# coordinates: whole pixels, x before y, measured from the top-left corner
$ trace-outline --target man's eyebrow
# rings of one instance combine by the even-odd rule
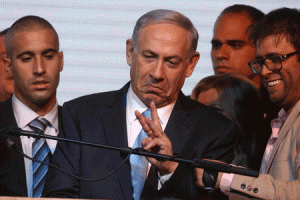
[[[235,44],[247,44],[247,42],[243,40],[226,40],[227,41],[223,42],[230,45]],[[211,42],[211,43],[224,43],[222,42],[220,40],[216,39],[212,39]]]
[[[35,54],[31,51],[26,51],[24,52],[23,52],[18,55],[17,54],[17,58],[23,57],[22,56],[27,54],[31,56],[32,56]]]
[[[277,53],[273,52],[275,53],[270,53],[266,54],[265,58],[272,57],[273,56],[277,56],[281,54]],[[257,54],[256,59],[263,59],[263,56],[259,55],[258,56]]]
[[[58,50],[53,48],[48,48],[50,49],[47,49],[43,51],[42,50],[42,54],[46,54],[50,52],[56,52],[54,53],[58,52]]]
[[[237,44],[235,43],[243,44],[247,44],[247,42],[243,40],[227,40],[226,43],[229,44]]]
[[[141,54],[148,53],[155,55],[158,55],[156,53],[150,50],[144,50],[140,52],[143,53]]]
[[[213,39],[212,38],[211,43],[221,43],[221,41],[217,39]]]
[[[278,53],[273,52],[275,53],[269,53],[265,56],[268,57],[275,56],[282,55]]]
[[[17,54],[17,58],[23,57],[22,56],[27,54],[31,56],[35,55],[34,54],[34,52],[32,51],[27,51],[23,52],[18,55]],[[42,55],[46,54],[50,52],[58,52],[58,50],[53,48],[50,48],[42,51]]]
[[[167,60],[174,59],[178,59],[181,63],[182,59],[180,56],[176,55],[169,55],[171,56],[167,56],[163,59]],[[159,55],[158,54],[150,50],[144,50],[143,49],[142,54],[147,53],[149,53],[155,57]]]

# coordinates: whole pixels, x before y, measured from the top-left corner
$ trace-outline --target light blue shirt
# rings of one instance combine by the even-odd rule
[[[129,91],[128,89],[126,100],[127,98],[126,107],[127,131],[128,146],[132,148],[136,139],[142,128],[142,127],[135,115],[135,111],[137,110],[141,113],[142,113],[149,108],[136,96],[136,95],[133,91],[130,84]],[[170,116],[173,109],[175,105],[175,102],[172,102],[172,103],[168,105],[161,108],[158,108],[157,111],[162,128],[164,130],[167,125]],[[169,180],[173,173],[162,176],[158,173],[159,178],[158,185],[158,189],[160,189],[164,183],[168,180]],[[149,162],[148,167],[148,174],[150,169],[151,165]]]

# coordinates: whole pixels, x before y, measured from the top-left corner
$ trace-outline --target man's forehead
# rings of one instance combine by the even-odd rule
[[[266,55],[279,54],[289,53],[290,51],[295,49],[288,38],[284,35],[280,34],[282,35],[270,35],[263,38],[257,40],[256,44],[257,50],[257,56],[262,56]]]
[[[252,23],[248,16],[245,14],[240,14],[242,13],[233,14],[229,13],[227,14],[221,15],[217,20],[214,26],[214,32],[217,33],[224,33],[239,34],[246,35],[247,30],[248,28]]]
[[[137,47],[139,50],[146,51],[151,51],[155,52],[160,50],[172,52],[173,51],[182,51],[182,49],[186,49],[189,50],[190,38],[189,32],[181,27],[172,23],[155,23],[157,24],[152,24],[145,27],[143,29],[140,35]],[[170,25],[172,26],[167,26]]]

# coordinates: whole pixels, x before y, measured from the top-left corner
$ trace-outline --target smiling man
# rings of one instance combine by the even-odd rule
[[[59,120],[61,112],[56,99],[56,92],[59,82],[60,73],[63,68],[63,53],[59,51],[59,42],[57,33],[50,23],[44,19],[36,16],[25,16],[14,23],[10,28],[5,38],[5,44],[7,56],[4,60],[9,76],[14,77],[14,95],[5,102],[0,103],[0,124],[4,127],[18,127],[24,130],[31,131],[42,131],[43,133],[55,136],[59,134]],[[0,195],[9,196],[18,196],[41,197],[48,169],[47,165],[41,165],[26,158],[7,147],[6,142],[1,137],[0,142],[0,150],[1,154],[0,163]],[[25,154],[38,160],[48,162],[54,153],[56,145],[56,142],[24,136],[18,137],[10,137],[16,144],[20,146]]]
[[[167,10],[154,10],[143,15],[137,22],[133,32],[132,39],[128,39],[126,43],[126,52],[127,62],[130,67],[130,81],[121,90],[85,96],[65,103],[63,107],[65,133],[65,137],[73,139],[119,147],[143,148],[152,152],[171,156],[176,155],[188,159],[199,158],[218,159],[229,163],[233,158],[233,146],[236,138],[235,125],[220,114],[195,101],[188,98],[181,92],[185,79],[191,75],[197,63],[200,56],[197,50],[198,34],[191,21],[183,15],[175,11]],[[193,167],[184,164],[147,158],[131,155],[129,160],[117,171],[107,178],[96,182],[87,182],[74,179],[58,171],[53,170],[49,176],[48,196],[59,197],[64,197],[116,199],[153,199],[161,197],[171,197],[189,199],[207,195],[204,190],[197,190]],[[124,158],[119,152],[97,148],[60,143],[59,148],[62,152],[54,157],[58,165],[69,171],[90,179],[96,179],[107,175],[121,164]]]
[[[270,12],[263,21],[258,24],[252,36],[257,46],[257,52],[256,59],[250,62],[249,64],[254,73],[260,75],[262,81],[268,91],[271,100],[282,108],[278,114],[278,118],[271,121],[272,130],[272,134],[267,145],[260,169],[260,174],[258,178],[253,178],[239,175],[227,174],[223,174],[220,186],[221,190],[225,193],[232,199],[258,198],[263,199],[298,199],[300,196],[300,129],[300,53],[300,11],[296,9],[284,8]]]

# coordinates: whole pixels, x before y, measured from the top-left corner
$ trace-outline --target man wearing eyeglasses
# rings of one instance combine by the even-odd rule
[[[268,91],[271,101],[275,103],[282,108],[279,113],[277,119],[272,120],[271,124],[272,128],[272,134],[266,147],[260,170],[260,174],[258,178],[244,176],[233,174],[219,173],[220,182],[216,184],[225,194],[229,195],[229,199],[246,199],[250,198],[273,199],[295,199],[300,198],[300,97],[300,14],[300,10],[287,8],[283,8],[270,12],[258,25],[253,32],[251,36],[256,45],[257,49],[256,59],[248,63],[254,73],[260,75],[262,82]],[[202,176],[203,170],[197,170],[198,185],[203,187]]]
[[[271,133],[270,124],[271,120],[275,118],[280,109],[280,108],[270,101],[267,90],[263,86],[259,75],[252,72],[247,63],[255,58],[256,54],[256,47],[249,39],[249,35],[255,26],[265,15],[263,12],[252,6],[241,4],[234,4],[224,9],[218,17],[214,25],[213,33],[213,37],[211,41],[212,46],[211,51],[211,58],[215,75],[216,74],[225,74],[223,73],[241,75],[246,77],[253,81],[258,86],[262,101],[264,116],[264,130],[262,131],[265,135],[261,135],[258,141],[252,141],[253,145],[259,147],[255,149],[255,156],[258,160],[255,165],[251,164],[257,171],[261,165],[260,161],[263,155],[266,144]],[[240,161],[247,160],[249,159],[242,154],[234,159]]]

